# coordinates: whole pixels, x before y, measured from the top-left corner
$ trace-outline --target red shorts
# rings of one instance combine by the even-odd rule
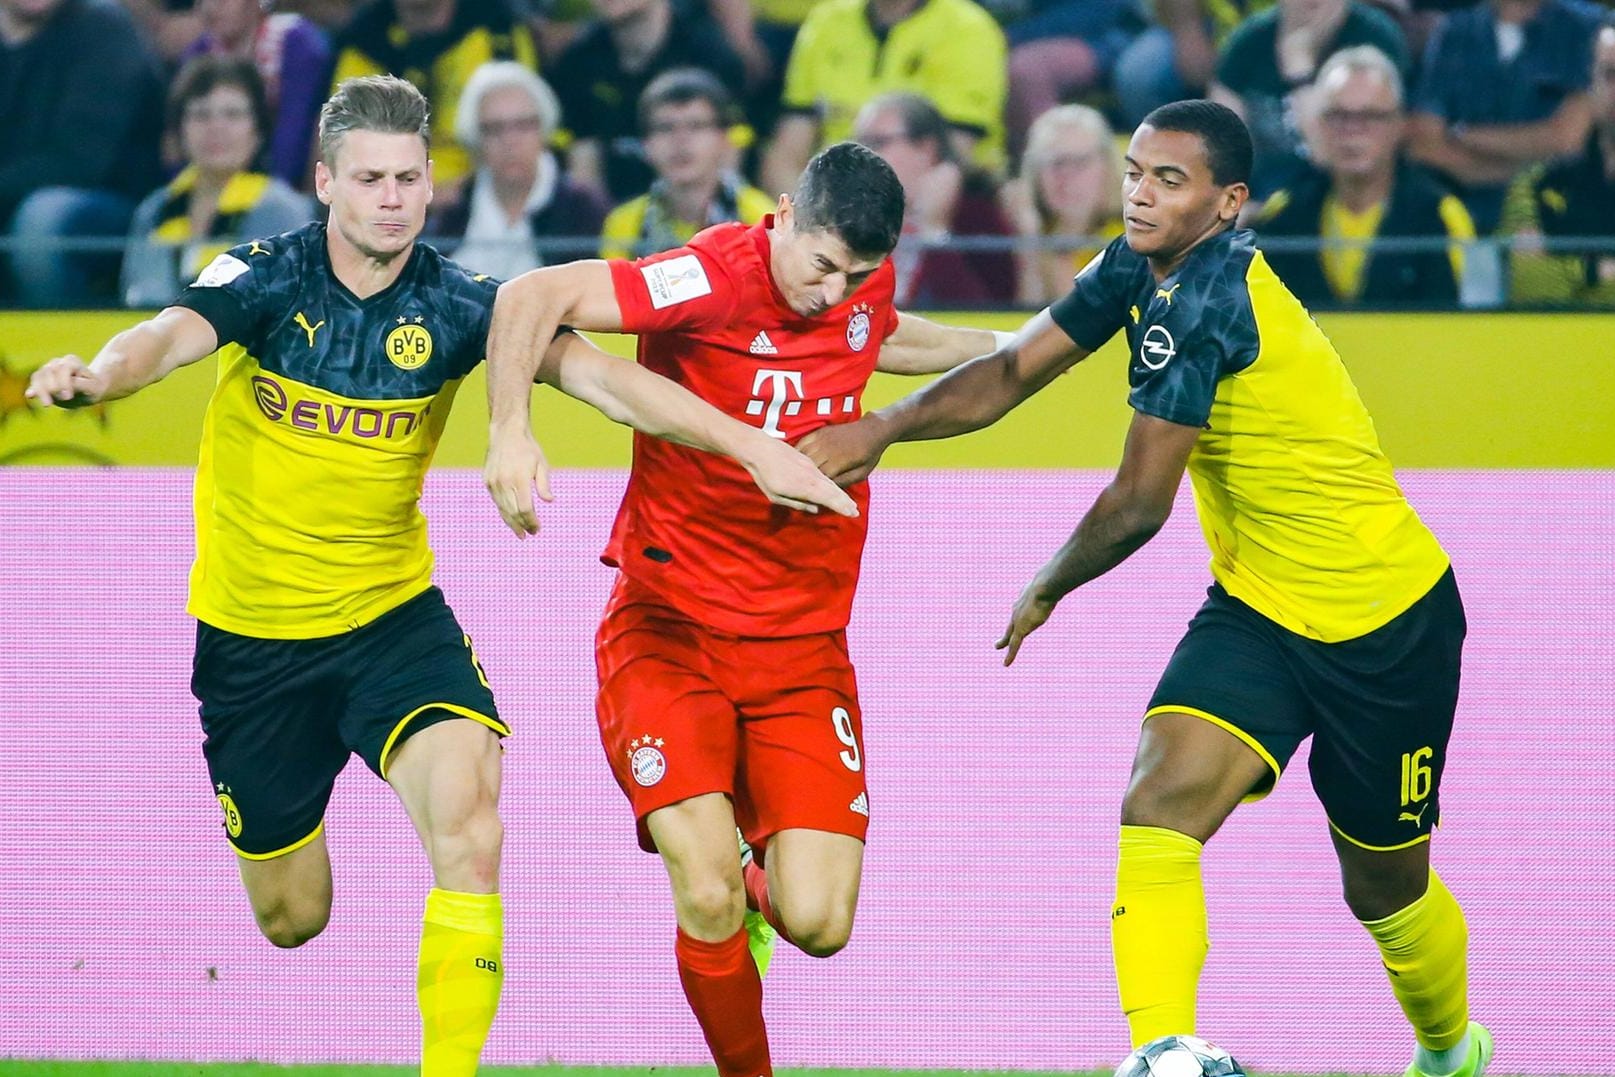
[[[632,804],[643,849],[655,851],[643,820],[650,812],[701,794],[723,792],[733,800],[738,825],[749,842],[761,848],[772,834],[784,829],[807,828],[865,838],[869,819],[863,745],[855,679],[843,632],[776,638],[735,637],[708,629],[668,606],[650,591],[619,574],[597,635],[598,719],[602,742],[616,780]]]

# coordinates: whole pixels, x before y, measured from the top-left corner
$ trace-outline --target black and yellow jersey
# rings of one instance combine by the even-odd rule
[[[497,282],[471,274],[423,244],[416,245],[398,279],[385,290],[361,301],[336,280],[327,257],[325,225],[316,225],[237,247],[217,257],[175,302],[206,317],[218,334],[218,380],[206,414],[195,488],[197,552],[190,579],[189,612],[205,623],[241,635],[285,640],[331,636],[362,626],[428,588],[434,566],[418,498],[460,380],[483,358]]]
[[[1077,276],[1073,290],[1050,308],[1055,322],[1080,346],[1093,351],[1125,327],[1129,349],[1129,404],[1139,412],[1203,430],[1190,456],[1189,469],[1214,576],[1226,591],[1292,632],[1329,643],[1356,638],[1392,621],[1428,591],[1449,566],[1446,554],[1409,505],[1377,440],[1373,424],[1338,354],[1313,319],[1270,269],[1250,231],[1226,231],[1199,244],[1168,279],[1157,282],[1146,260],[1118,237]]]

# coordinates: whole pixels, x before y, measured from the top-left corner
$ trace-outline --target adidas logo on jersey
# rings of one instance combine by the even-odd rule
[[[866,793],[860,792],[857,796],[851,803],[849,807],[852,812],[856,813],[868,818],[870,813]]]
[[[752,355],[778,355],[778,350],[768,337],[765,331],[759,331],[750,343],[749,350]]]

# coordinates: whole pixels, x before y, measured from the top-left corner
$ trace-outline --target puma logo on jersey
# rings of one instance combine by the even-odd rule
[[[253,240],[248,252],[249,256],[261,254],[266,255],[271,253],[270,249],[264,246],[259,241]]]
[[[1158,288],[1155,294],[1155,298],[1163,298],[1167,300],[1169,307],[1172,303],[1173,295],[1181,286],[1181,282],[1174,285],[1169,289]]]
[[[1413,823],[1416,826],[1422,826],[1422,816],[1429,806],[1429,802],[1427,800],[1420,808],[1417,814],[1405,811],[1401,812],[1398,817],[1398,821],[1405,821]]]
[[[315,335],[318,329],[322,327],[327,323],[323,319],[316,324],[310,325],[303,312],[299,311],[294,315],[294,322],[307,333],[309,347],[313,348],[315,344]]]
[[[772,342],[765,331],[760,330],[750,343],[749,352],[755,355],[778,355],[778,349]]]

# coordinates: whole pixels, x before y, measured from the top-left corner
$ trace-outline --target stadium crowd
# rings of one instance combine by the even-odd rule
[[[1065,291],[1074,272],[1121,231],[1119,136],[1160,103],[1201,95],[1232,106],[1249,124],[1259,156],[1246,223],[1258,231],[1275,271],[1313,307],[1615,306],[1615,12],[1589,0],[540,0],[241,0],[0,0],[0,305],[15,307],[159,306],[229,245],[299,226],[321,210],[310,196],[318,107],[337,80],[388,71],[416,83],[431,101],[436,195],[427,234],[445,252],[498,279],[575,258],[645,254],[679,245],[711,222],[761,219],[818,148],[844,138],[864,143],[891,163],[906,193],[905,239],[896,253],[899,304],[911,307],[1038,307]]]

